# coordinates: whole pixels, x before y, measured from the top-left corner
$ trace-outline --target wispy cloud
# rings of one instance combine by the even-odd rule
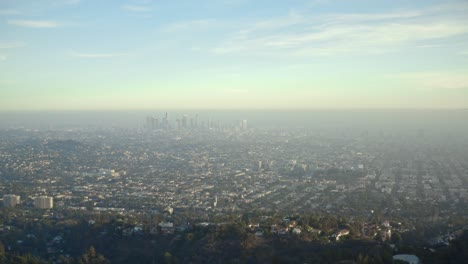
[[[25,43],[21,42],[1,42],[0,40],[0,49],[8,49],[17,48],[25,46]]]
[[[402,80],[413,85],[417,88],[422,89],[468,89],[468,71],[431,71],[427,72],[416,72],[397,74],[387,76],[390,78],[394,78]]]
[[[64,2],[64,4],[73,5],[78,4],[82,1],[80,0],[64,0],[63,4]]]
[[[133,12],[148,12],[152,10],[150,7],[142,5],[123,5],[121,8],[126,11]]]
[[[283,54],[301,56],[310,56],[335,55],[355,53],[382,53],[395,51],[413,44],[424,45],[432,45],[433,40],[447,39],[468,33],[468,20],[463,12],[453,6],[441,10],[451,9],[450,16],[434,8],[418,10],[399,10],[390,12],[373,14],[361,13],[330,14],[318,16],[309,16],[304,14],[291,12],[286,16],[268,20],[255,22],[243,27],[232,33],[221,43],[212,48],[212,52],[219,54],[246,52],[264,54]]]
[[[197,19],[199,20],[195,20],[181,21],[170,24],[163,28],[163,30],[168,32],[175,31],[185,30],[189,29],[192,30],[197,28],[215,25],[217,21],[214,19]]]
[[[235,6],[242,5],[248,2],[248,0],[219,0],[216,2],[223,4],[221,5],[230,6]]]
[[[25,43],[21,42],[12,42],[14,41],[5,42],[0,41],[0,51],[4,50],[5,51],[9,51],[7,50],[25,46]],[[8,57],[8,55],[3,53],[0,53],[0,61],[6,61]]]
[[[399,10],[401,11],[396,11],[384,13],[363,13],[341,14],[338,13],[321,16],[321,20],[331,23],[337,23],[335,24],[346,22],[356,23],[359,22],[368,22],[375,21],[382,22],[388,20],[393,20],[394,23],[396,19],[397,20],[419,17],[425,14],[419,10]]]
[[[60,26],[60,24],[59,23],[54,21],[38,20],[9,20],[6,22],[10,25],[18,26],[22,27],[37,28],[55,28]]]
[[[108,59],[126,56],[130,55],[127,53],[72,53],[73,56],[76,57],[92,59]]]
[[[12,9],[0,9],[0,15],[16,15],[20,13],[16,10]]]
[[[310,0],[307,4],[310,6],[322,5],[329,4],[330,4],[331,1],[329,0]]]

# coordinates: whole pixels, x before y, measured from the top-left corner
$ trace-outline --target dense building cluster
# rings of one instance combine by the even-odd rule
[[[311,130],[303,130],[216,128],[206,129],[157,129],[149,131],[145,129],[128,130],[118,129],[83,129],[56,131],[2,130],[1,156],[2,194],[21,195],[24,204],[33,204],[40,207],[52,207],[52,202],[40,205],[38,196],[50,196],[58,207],[80,208],[84,207],[99,210],[157,210],[194,211],[200,214],[250,211],[275,212],[322,212],[364,216],[374,212],[382,212],[390,216],[403,216],[412,212],[408,208],[411,204],[426,203],[432,217],[440,217],[455,212],[467,202],[467,164],[462,153],[445,149],[417,138],[408,143],[403,134],[398,138],[387,136],[362,134],[352,138],[348,135],[324,134]],[[5,196],[4,205],[13,206],[12,196]]]
[[[167,122],[167,116],[160,121],[149,116],[145,124],[135,129],[111,128],[83,128],[52,130],[8,129],[0,131],[0,193],[5,207],[14,207],[26,210],[63,210],[92,213],[90,224],[100,214],[115,214],[131,217],[142,215],[154,219],[147,223],[136,223],[121,230],[125,236],[146,232],[150,234],[173,234],[197,226],[223,225],[224,216],[250,214],[256,216],[246,221],[251,225],[251,233],[262,238],[266,233],[278,236],[294,236],[326,232],[325,241],[337,241],[349,235],[352,221],[323,230],[289,220],[286,216],[314,214],[343,216],[361,221],[352,233],[353,237],[376,239],[390,241],[393,233],[411,232],[423,225],[436,225],[449,222],[462,224],[431,235],[431,239],[439,244],[449,242],[452,233],[465,227],[467,214],[468,163],[465,145],[442,141],[420,133],[405,133],[374,131],[323,131],[318,129],[290,128],[263,128],[247,127],[247,120],[239,121],[229,127],[210,122],[200,124],[198,120],[185,116],[178,122]],[[276,220],[260,227],[261,222],[272,217]],[[47,212],[44,216],[55,217]]]

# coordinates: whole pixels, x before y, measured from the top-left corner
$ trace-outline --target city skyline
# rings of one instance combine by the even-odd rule
[[[15,1],[8,0],[0,2],[0,111],[78,110],[219,109],[362,109],[385,108],[426,109],[430,108],[455,109],[468,107],[468,1],[342,1],[326,0],[290,1],[286,3],[240,0],[176,2],[136,1],[107,1],[67,0]]]

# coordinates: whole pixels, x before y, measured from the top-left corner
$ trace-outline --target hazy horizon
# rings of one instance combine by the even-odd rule
[[[221,127],[232,127],[238,125],[240,120],[247,120],[249,128],[278,128],[282,129],[295,128],[313,129],[319,131],[330,131],[357,134],[364,132],[391,132],[415,134],[421,129],[425,129],[428,135],[434,134],[445,137],[452,135],[457,135],[465,138],[468,133],[468,111],[464,110],[336,110],[200,110],[168,109],[163,110],[109,111],[32,111],[0,112],[0,129],[17,128],[37,129],[46,130],[93,127],[98,128],[145,128],[147,116],[158,118],[161,123],[167,112],[171,126],[175,129],[176,119],[182,119],[185,114],[188,119],[198,120],[198,124],[213,122],[218,122]]]
[[[468,257],[468,0],[287,0],[200,0],[178,1],[135,0],[0,0],[0,263],[394,263],[403,260],[413,263],[463,263]]]

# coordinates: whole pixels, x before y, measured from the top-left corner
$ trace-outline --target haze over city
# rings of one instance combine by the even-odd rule
[[[199,263],[240,263],[413,264],[466,263],[468,255],[468,0],[289,0],[203,0],[178,1],[134,0],[0,0],[0,263],[22,264]]]
[[[468,107],[468,2],[463,0],[451,1],[342,1],[336,0],[276,1],[225,0],[219,1],[123,1],[49,0],[27,1],[1,0],[0,5],[0,111],[33,110],[223,109],[317,109],[418,108],[455,109]]]

